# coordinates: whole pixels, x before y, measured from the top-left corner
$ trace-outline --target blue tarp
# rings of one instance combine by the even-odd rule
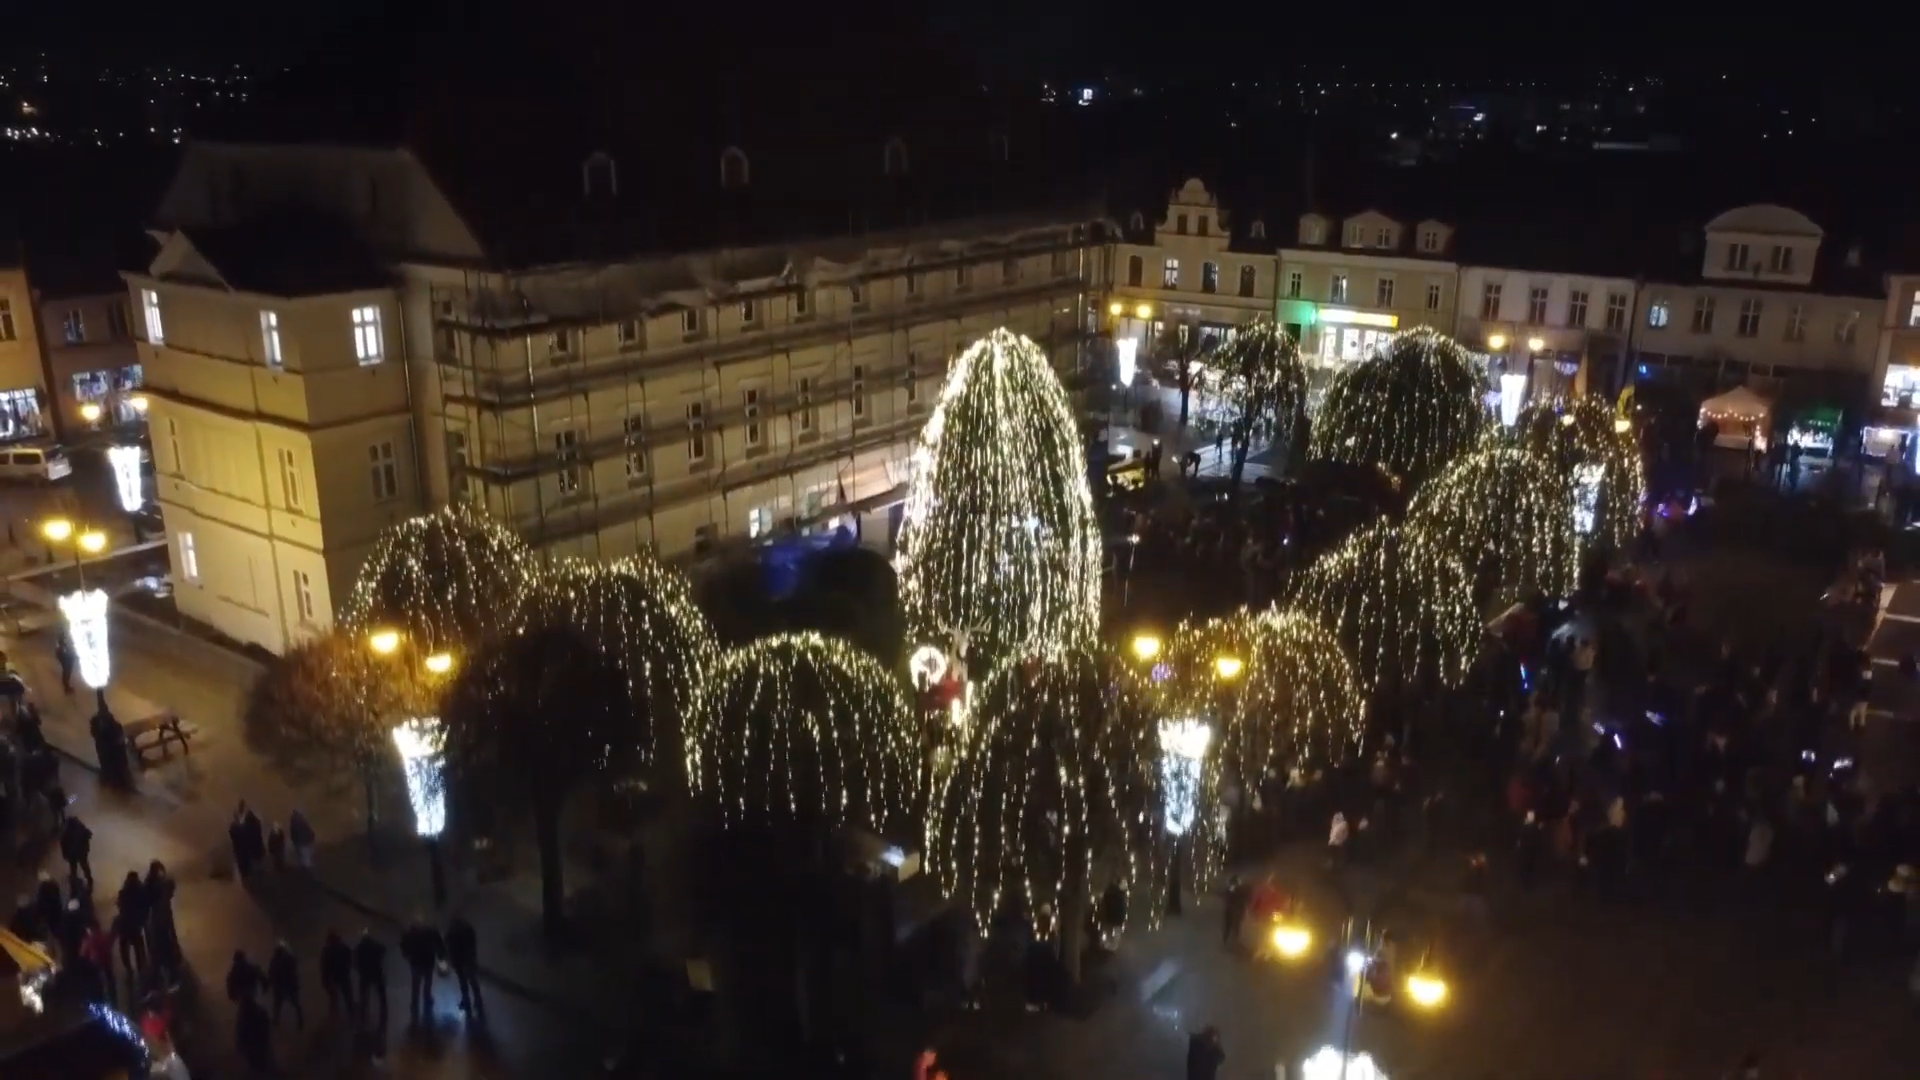
[[[762,543],[757,554],[762,573],[763,586],[773,599],[785,599],[795,592],[803,579],[806,562],[823,552],[855,547],[858,537],[850,527],[843,526],[830,532],[784,537]]]

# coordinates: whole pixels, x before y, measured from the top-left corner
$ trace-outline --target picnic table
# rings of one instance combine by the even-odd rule
[[[125,723],[123,729],[129,754],[136,763],[144,768],[148,763],[148,755],[154,753],[163,758],[171,756],[166,746],[170,742],[177,744],[183,756],[189,753],[191,742],[199,736],[197,727],[184,721],[175,713],[162,713]]]

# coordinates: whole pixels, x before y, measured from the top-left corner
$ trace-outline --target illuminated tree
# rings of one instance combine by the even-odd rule
[[[946,644],[956,632],[968,632],[973,650],[987,661],[1087,645],[1093,640],[1099,615],[1100,540],[1088,486],[1086,457],[1074,412],[1043,348],[1004,329],[991,332],[956,359],[912,460],[913,471],[899,543],[900,584],[912,642]]]
[[[1643,457],[1630,424],[1622,424],[1602,397],[1590,395],[1529,406],[1520,413],[1514,432],[1518,444],[1550,460],[1571,492],[1573,528],[1579,537],[1582,552],[1625,552],[1638,534],[1646,487]]]
[[[1433,541],[1412,531],[1378,523],[1363,530],[1316,560],[1295,583],[1291,606],[1333,632],[1346,647],[1363,686],[1376,693],[1385,685],[1456,685],[1463,676],[1479,641],[1480,623],[1472,601],[1470,582],[1459,561]]]
[[[1331,382],[1312,429],[1311,454],[1316,459],[1382,467],[1413,489],[1476,444],[1487,424],[1484,376],[1476,359],[1456,342],[1426,327],[1396,335],[1384,352],[1339,371]]]
[[[1296,420],[1303,415],[1307,393],[1307,375],[1297,344],[1270,319],[1263,318],[1246,327],[1214,354],[1220,373],[1220,386],[1228,417],[1228,441],[1232,450],[1231,492],[1238,493],[1248,455],[1256,441],[1285,445],[1291,438]]]
[[[516,535],[464,504],[455,503],[431,514],[414,517],[390,526],[379,535],[341,612],[340,621],[349,628],[365,631],[379,626],[400,630],[425,652],[470,650],[504,628],[514,615],[516,597],[535,561]]]
[[[571,558],[535,572],[524,593],[518,621],[523,630],[562,627],[574,629],[626,678],[627,699],[634,710],[636,745],[615,749],[635,753],[637,767],[664,781],[679,783],[685,755],[683,732],[699,682],[715,660],[716,647],[711,629],[693,602],[687,579],[646,554],[606,565]]]
[[[919,804],[920,752],[913,712],[902,684],[865,653],[841,641],[811,632],[765,638],[724,654],[704,683],[689,746],[688,770],[695,789],[719,808],[723,823],[776,820],[820,833],[852,824],[880,834],[903,825]]]
[[[1576,544],[1569,493],[1562,478],[1546,458],[1516,447],[1490,446],[1467,454],[1422,488],[1413,501],[1405,529],[1430,539],[1459,561],[1472,580],[1475,601],[1488,615],[1531,595],[1561,596],[1571,590],[1575,572]]]

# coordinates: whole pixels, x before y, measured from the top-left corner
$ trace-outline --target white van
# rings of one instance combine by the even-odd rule
[[[57,446],[38,447],[18,446],[0,449],[0,479],[51,482],[69,477],[72,472],[71,462],[63,449]]]

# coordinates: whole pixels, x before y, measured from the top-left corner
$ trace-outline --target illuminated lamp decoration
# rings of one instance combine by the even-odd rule
[[[108,448],[107,455],[114,477],[121,507],[128,513],[136,512],[144,505],[143,482],[141,471],[142,450],[137,446],[113,446]]]
[[[513,622],[519,596],[537,564],[520,538],[470,507],[456,502],[434,513],[404,520],[381,531],[340,613],[340,623],[350,630],[396,627],[422,652],[469,651]]]
[[[1301,1080],[1390,1080],[1370,1055],[1363,1053],[1349,1055],[1332,1046],[1323,1046],[1314,1056],[1303,1061],[1299,1074]]]
[[[1626,552],[1638,534],[1647,493],[1643,457],[1631,423],[1621,430],[1619,413],[1603,397],[1589,395],[1539,403],[1524,410],[1513,432],[1516,444],[1547,459],[1576,496],[1570,511],[1583,555],[1596,551]],[[1586,517],[1580,488],[1591,490],[1591,527],[1582,529]]]
[[[1172,836],[1183,836],[1192,828],[1200,803],[1204,769],[1214,730],[1206,721],[1192,718],[1160,720],[1158,731],[1160,752],[1159,769],[1163,809],[1163,827]]]
[[[1474,355],[1455,341],[1426,327],[1397,334],[1385,348],[1373,357],[1340,369],[1331,381],[1312,430],[1311,455],[1314,459],[1383,468],[1413,489],[1477,444],[1487,421],[1484,373]]]
[[[111,675],[111,661],[109,643],[109,598],[107,593],[97,588],[65,594],[59,597],[58,604],[68,626],[70,639],[77,657],[79,672],[83,681],[89,688],[100,690],[107,686]]]
[[[705,681],[696,704],[686,763],[694,791],[717,807],[724,825],[783,823],[821,831],[851,825],[879,833],[904,825],[921,804],[919,744],[904,687],[868,654],[840,640],[809,632],[764,638],[723,654]]]
[[[1457,559],[1423,531],[1377,524],[1360,531],[1310,565],[1296,580],[1290,606],[1335,633],[1352,659],[1361,684],[1371,692],[1391,683],[1412,686],[1438,684],[1454,686],[1462,680],[1479,641],[1481,622],[1475,610],[1469,577]]]
[[[1471,452],[1426,485],[1413,501],[1404,530],[1434,542],[1463,566],[1473,581],[1475,598],[1484,612],[1496,610],[1533,595],[1561,596],[1572,590],[1577,546],[1574,531],[1574,505],[1566,482],[1547,459],[1520,448],[1495,445]]]
[[[1528,378],[1524,373],[1504,373],[1499,378],[1499,406],[1502,425],[1511,429],[1516,424],[1524,403]]]
[[[1100,539],[1089,487],[1085,451],[1073,409],[1044,349],[1028,339],[1000,328],[966,349],[956,360],[912,458],[912,472],[895,563],[912,640],[935,641],[968,627],[982,663],[990,666],[1012,657],[1082,647],[1094,641],[1100,605]]]
[[[436,718],[413,718],[396,725],[390,734],[401,759],[410,803],[414,814],[416,835],[423,838],[437,838],[444,832],[446,821],[445,790],[443,780],[444,729]]]
[[[1605,466],[1597,464],[1581,464],[1575,468],[1573,480],[1573,526],[1575,533],[1582,537],[1590,536],[1595,531],[1599,496],[1605,473]]]
[[[1115,341],[1118,382],[1121,387],[1132,387],[1138,370],[1137,362],[1139,342],[1136,338],[1122,337]]]

